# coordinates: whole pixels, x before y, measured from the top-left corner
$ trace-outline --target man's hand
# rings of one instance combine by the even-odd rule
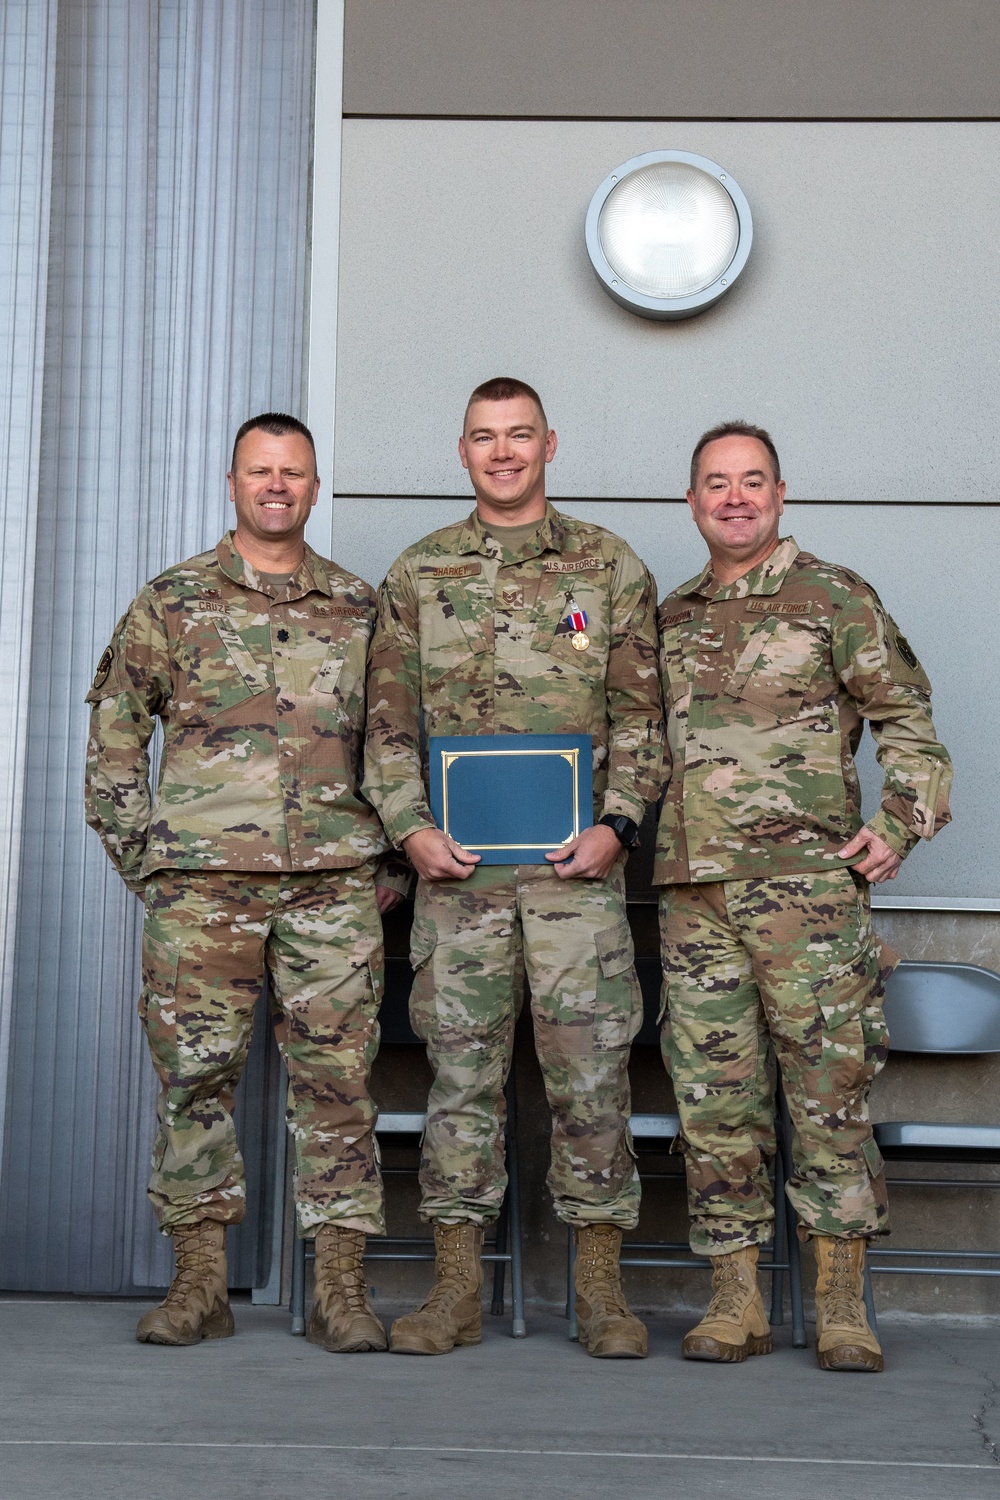
[[[578,836],[556,850],[546,854],[545,859],[555,865],[556,872],[561,879],[603,879],[609,874],[622,849],[622,845],[613,829],[605,825],[597,825],[583,830]]]
[[[851,865],[857,873],[863,876],[871,883],[880,883],[895,878],[904,859],[865,825],[852,840],[838,851],[839,856]],[[857,858],[866,850],[863,860]]]
[[[464,880],[470,876],[480,861],[480,856],[468,853],[455,840],[438,829],[424,828],[414,832],[403,841],[403,848],[411,864],[423,879],[433,881],[452,879]]]
[[[386,914],[402,901],[402,895],[394,889],[376,884],[376,897],[379,916]]]

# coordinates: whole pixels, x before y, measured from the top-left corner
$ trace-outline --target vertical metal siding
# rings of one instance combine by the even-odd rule
[[[28,679],[31,633],[24,623],[31,618],[37,506],[52,141],[55,1],[10,0],[0,11],[0,284],[5,294],[0,301],[0,714],[0,962],[0,1157],[6,1109],[7,1062],[13,995],[14,948],[27,735]]]
[[[233,429],[252,409],[300,407],[302,396],[313,5],[310,0],[163,0],[63,0],[58,9],[48,298],[34,603],[28,627],[32,643],[24,820],[14,974],[4,1181],[0,1206],[0,1283],[11,1288],[112,1292],[164,1281],[170,1261],[143,1197],[155,1091],[134,1011],[141,914],[82,821],[81,791],[87,717],[82,695],[118,615],[145,580],[173,562],[211,545],[228,523],[224,479]],[[275,1079],[262,1066],[256,1087],[274,1097]]]

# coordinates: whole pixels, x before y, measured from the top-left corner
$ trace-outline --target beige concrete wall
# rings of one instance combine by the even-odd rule
[[[916,851],[898,887],[921,895],[998,894],[993,783],[996,708],[992,691],[995,584],[984,564],[996,532],[996,196],[990,192],[1000,100],[993,63],[1000,37],[1000,8],[986,0],[796,0],[636,0],[612,7],[600,0],[347,0],[333,553],[375,582],[403,545],[462,514],[470,502],[454,450],[456,421],[469,388],[502,368],[540,385],[563,443],[549,488],[569,509],[625,534],[654,567],[663,591],[697,569],[701,554],[680,498],[689,444],[703,427],[731,412],[767,422],[778,434],[793,493],[810,500],[789,519],[801,544],[869,575],[933,670],[943,731],[958,754],[957,823],[935,848]],[[669,145],[723,160],[750,196],[757,234],[750,264],[733,293],[705,316],[669,326],[635,318],[606,299],[585,260],[582,216],[602,175],[630,154]],[[560,1301],[565,1240],[544,1191],[549,1117],[525,1017],[517,1041],[528,1296]],[[873,1095],[877,1116],[1000,1121],[1000,1064],[893,1057]],[[978,962],[1000,971],[1000,913],[881,912],[878,926],[905,956]],[[1000,1196],[897,1191],[893,1209],[899,1241],[1000,1245]],[[995,1283],[886,1276],[877,1283],[880,1306],[1000,1312]],[[423,1107],[429,1073],[420,1049],[385,1047],[376,1065],[375,1093],[385,1107]],[[705,1298],[706,1276],[637,1272],[631,1280],[637,1306],[694,1308]],[[678,1239],[687,1233],[683,1192],[674,1184],[649,1186],[641,1233]],[[672,1090],[655,1049],[640,1048],[631,1064],[636,1108],[669,1109]],[[414,1185],[394,1176],[389,1191],[397,1231],[416,1228]],[[401,1295],[426,1283],[426,1269],[380,1270],[380,1291]],[[641,953],[656,953],[652,907],[631,910]]]

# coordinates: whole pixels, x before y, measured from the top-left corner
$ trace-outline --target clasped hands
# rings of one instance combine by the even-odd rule
[[[437,828],[422,828],[409,835],[403,842],[403,849],[419,876],[428,881],[466,880],[480,862],[480,856],[467,852],[452,838]],[[583,830],[578,836],[544,857],[553,865],[560,879],[602,879],[609,874],[621,850],[621,844],[613,829],[600,824]]]

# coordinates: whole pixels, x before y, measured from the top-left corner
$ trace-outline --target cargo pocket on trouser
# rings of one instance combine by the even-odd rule
[[[437,943],[437,932],[431,924],[417,916],[414,920],[410,939],[409,962],[414,973],[409,1002],[410,1023],[414,1032],[423,1042],[427,1042],[436,1018],[435,987],[432,959]]]
[[[643,1000],[634,962],[634,945],[628,921],[622,918],[612,926],[597,932],[595,938],[599,969],[595,1008],[594,1037],[594,1051],[611,1051],[627,1047],[638,1033],[643,1020]]]
[[[855,959],[812,983],[821,1018],[819,1037],[822,1052],[819,1075],[828,1082],[828,1092],[848,1101],[870,1084],[879,1065],[877,1061],[878,1043],[885,1030],[881,1015],[877,946],[872,940],[867,943]]]
[[[163,1068],[172,1073],[176,1070],[176,1018],[174,1005],[180,954],[178,949],[144,932],[142,943],[142,984],[138,1006],[138,1014],[145,1028],[151,1052],[158,1072]]]
[[[152,1062],[161,1084],[161,1092],[158,1108],[160,1125],[155,1138],[151,1155],[153,1181],[157,1186],[167,1147],[167,1136],[163,1126],[168,1090],[178,1071],[176,1012],[175,1008],[176,988],[180,957],[179,950],[144,931],[142,943],[142,982],[138,1010],[145,1032]]]
[[[868,1095],[873,1078],[886,1059],[887,1033],[882,1014],[878,943],[872,937],[854,961],[811,985],[823,1020],[819,1032],[822,1055],[813,1089],[805,1079],[805,1106],[814,1161],[804,1160],[800,1166],[808,1179],[811,1167],[826,1165],[836,1174],[835,1162],[863,1161],[872,1194],[866,1206],[868,1187],[860,1195],[831,1203],[829,1193],[833,1180],[820,1171],[815,1175],[819,1185],[828,1184],[827,1200],[816,1223],[832,1212],[837,1231],[883,1233],[887,1226],[887,1208],[882,1156],[873,1138],[868,1113]],[[810,1193],[809,1181],[801,1185],[802,1194]]]

